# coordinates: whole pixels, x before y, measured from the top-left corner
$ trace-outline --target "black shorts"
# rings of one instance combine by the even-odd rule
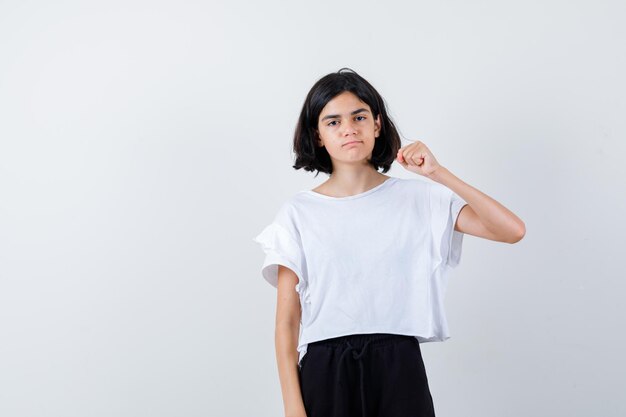
[[[379,333],[372,334],[357,334],[333,338],[310,343],[299,367],[300,386],[307,417],[435,417],[434,407],[419,343],[414,336]]]

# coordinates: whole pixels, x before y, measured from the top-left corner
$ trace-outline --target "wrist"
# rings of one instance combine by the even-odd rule
[[[428,175],[426,176],[430,179],[437,182],[441,182],[442,178],[445,176],[447,169],[443,166],[440,165]]]

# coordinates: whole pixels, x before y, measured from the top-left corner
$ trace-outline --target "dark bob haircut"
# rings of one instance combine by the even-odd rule
[[[319,115],[327,103],[336,96],[346,91],[351,92],[368,105],[372,111],[374,119],[380,114],[381,124],[380,134],[376,139],[371,159],[367,161],[378,171],[381,167],[384,173],[388,172],[401,146],[401,139],[393,122],[388,115],[384,101],[380,95],[368,81],[349,68],[343,68],[335,73],[331,73],[318,80],[311,89],[306,98],[295,130],[293,146],[296,158],[293,168],[297,170],[303,168],[307,171],[318,171],[315,176],[322,172],[331,174],[333,170],[331,158],[325,147],[317,147],[318,137],[317,131]]]

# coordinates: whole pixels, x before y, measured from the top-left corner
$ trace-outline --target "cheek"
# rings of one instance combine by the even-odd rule
[[[323,128],[321,128],[318,132],[317,137],[324,140],[324,141],[328,141],[331,139],[332,133],[329,129]]]

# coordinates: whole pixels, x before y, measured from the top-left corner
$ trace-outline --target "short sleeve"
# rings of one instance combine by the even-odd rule
[[[463,233],[453,229],[460,211],[468,203],[451,190],[439,183],[432,183],[430,189],[431,227],[433,261],[435,269],[442,265],[451,267],[455,267],[459,264],[462,251]]]
[[[266,255],[262,268],[262,277],[273,286],[277,288],[278,282],[278,265],[282,265],[288,267],[296,273],[299,279],[299,285],[303,280],[303,255],[301,247],[297,240],[287,229],[277,222],[272,222],[261,231],[253,240],[261,245]]]

